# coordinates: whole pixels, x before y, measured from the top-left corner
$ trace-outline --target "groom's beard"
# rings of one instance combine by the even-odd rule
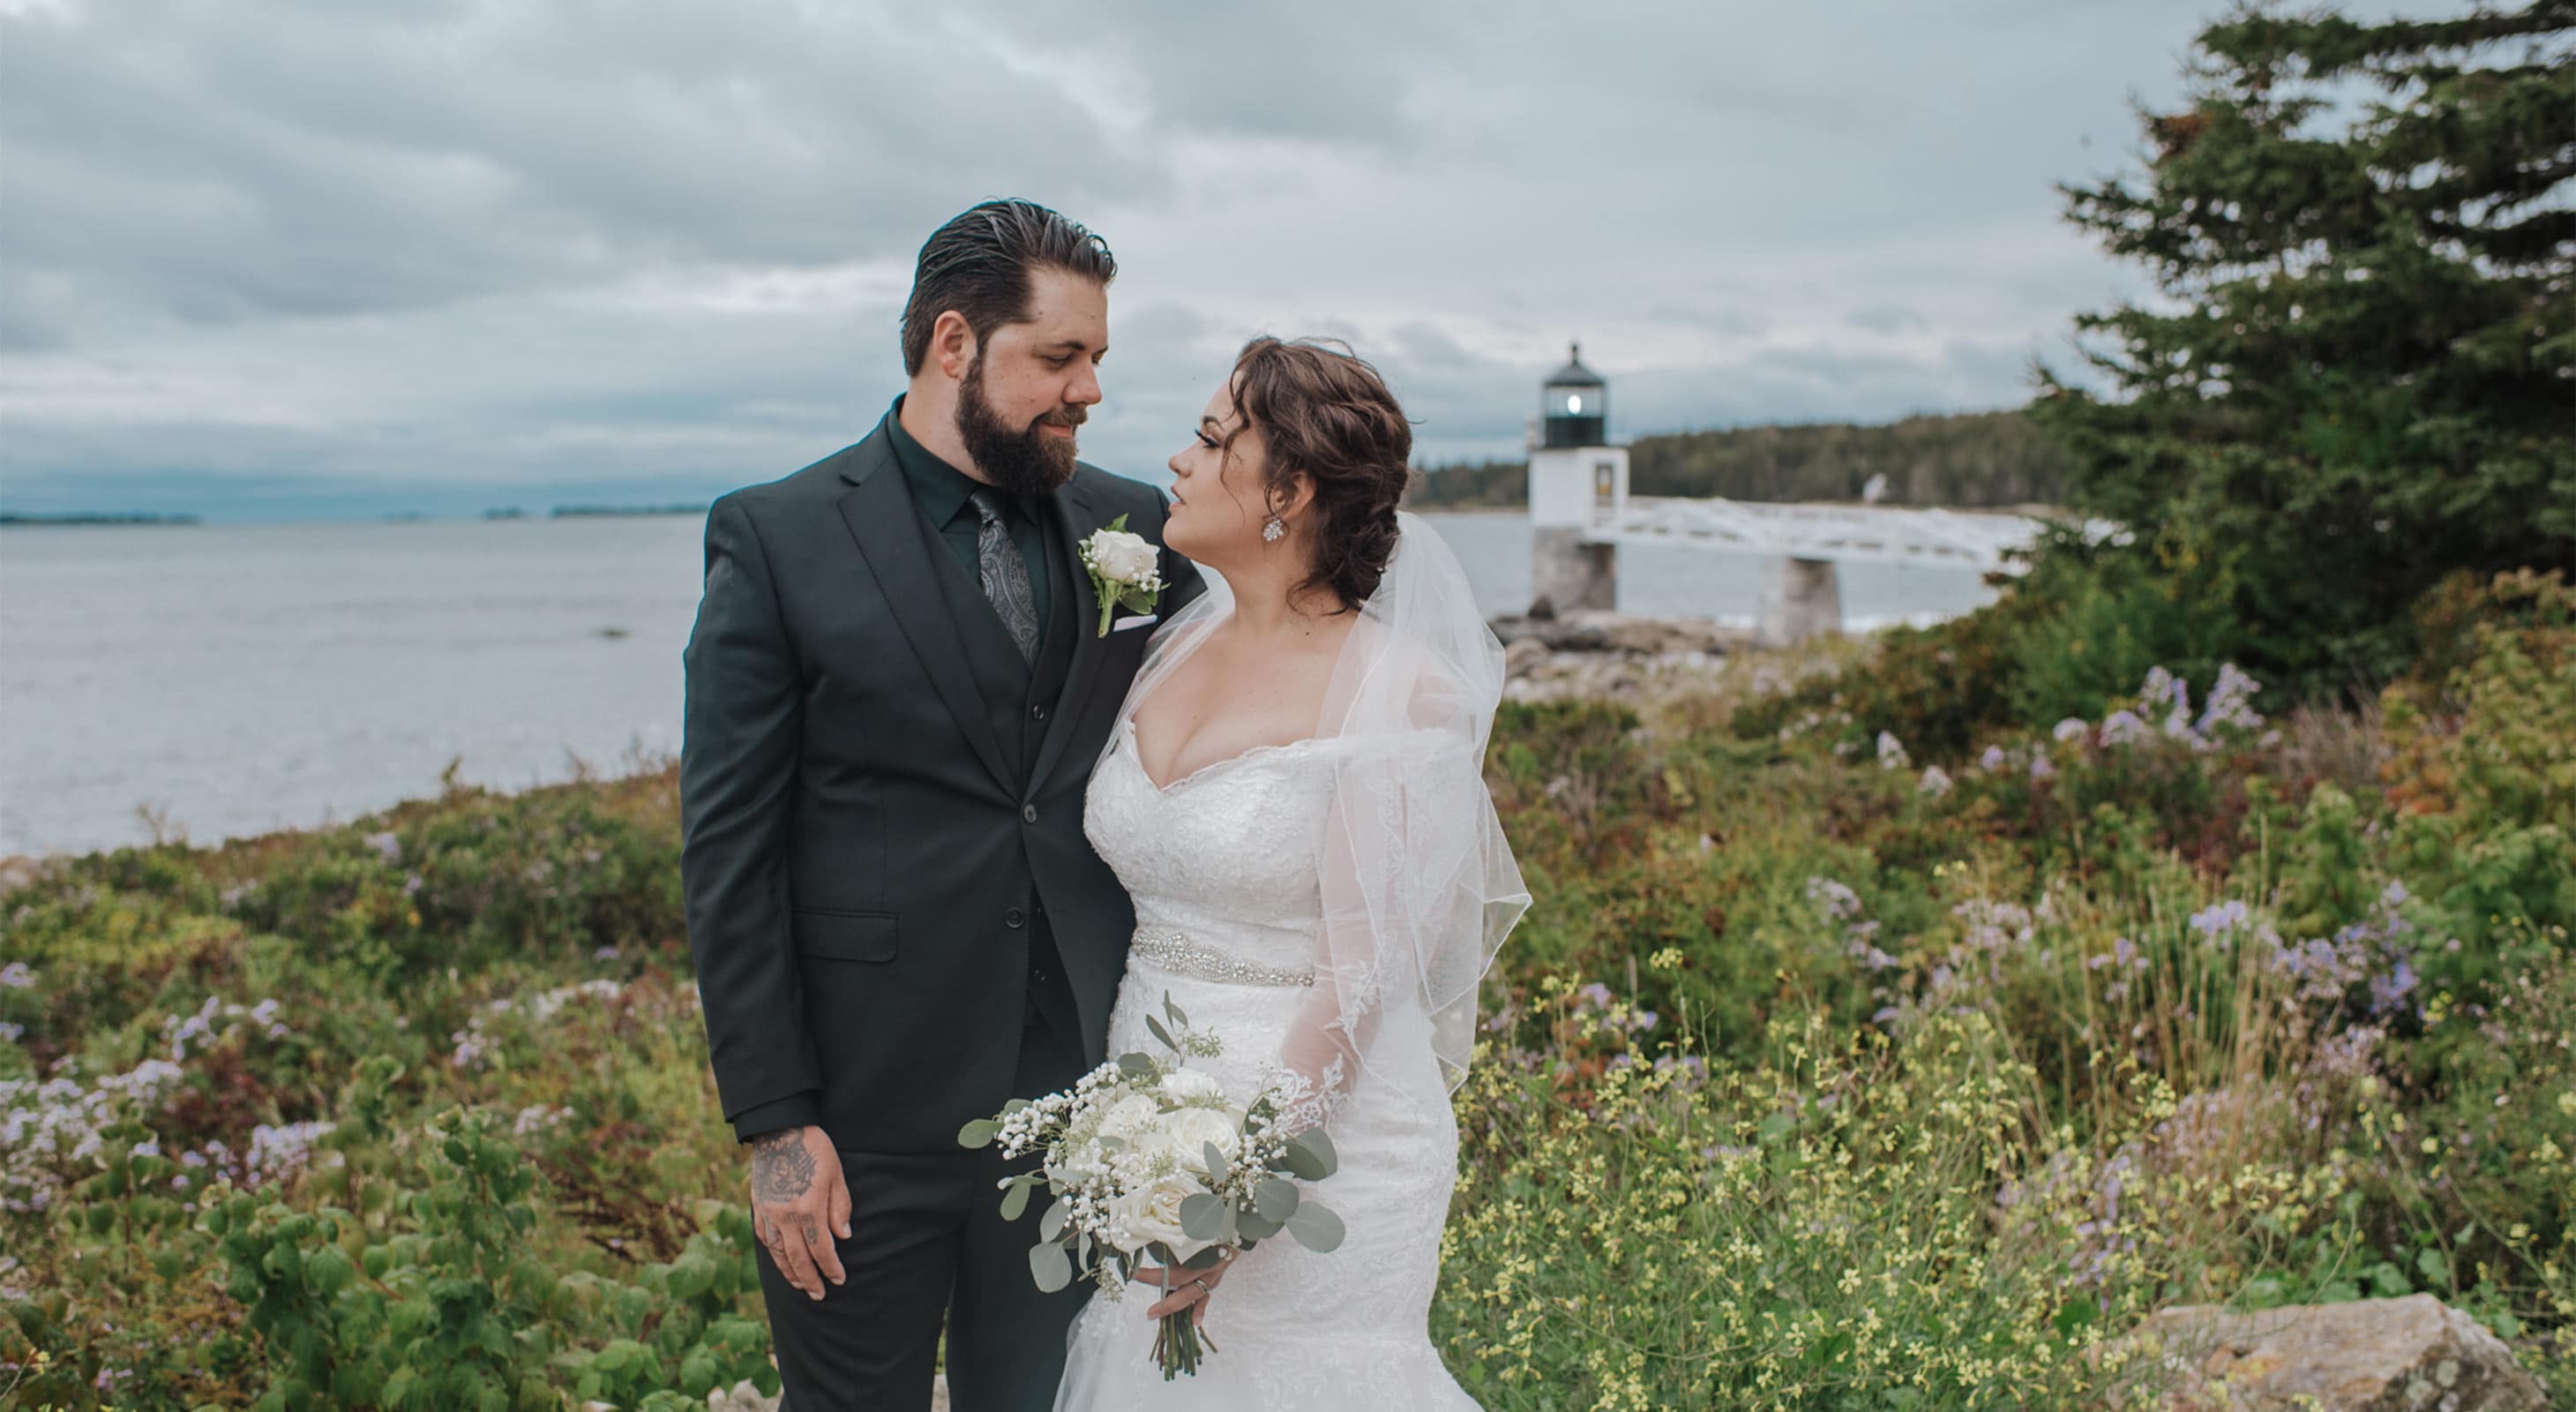
[[[1016,431],[995,414],[985,399],[980,353],[962,381],[955,424],[971,461],[996,488],[1013,496],[1027,498],[1050,493],[1072,479],[1077,451],[1072,437],[1057,437],[1040,429],[1047,424],[1077,428],[1087,417],[1082,407],[1067,407],[1035,419]]]

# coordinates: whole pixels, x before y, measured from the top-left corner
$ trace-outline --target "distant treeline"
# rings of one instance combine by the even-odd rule
[[[1882,503],[1974,507],[2059,503],[2064,496],[2068,464],[2065,452],[2018,410],[1913,418],[1886,425],[1825,424],[1764,426],[1732,430],[1684,432],[1642,437],[1630,444],[1631,493],[1649,496],[1719,497],[1760,501],[1856,501],[1874,476],[1885,475]],[[1451,465],[1416,472],[1408,503],[1425,508],[1523,505],[1526,499],[1526,461]]]
[[[29,514],[0,511],[0,526],[109,525],[195,525],[201,522],[200,517],[192,514],[118,513]]]

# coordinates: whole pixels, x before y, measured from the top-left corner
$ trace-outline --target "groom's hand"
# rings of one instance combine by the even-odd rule
[[[846,1279],[833,1237],[850,1237],[851,1203],[836,1151],[820,1126],[803,1126],[754,1136],[750,1181],[755,1232],[787,1280],[815,1300],[824,1298],[826,1280],[836,1286]]]

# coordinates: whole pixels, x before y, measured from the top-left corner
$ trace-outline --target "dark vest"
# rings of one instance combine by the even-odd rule
[[[979,584],[941,543],[938,530],[922,517],[929,553],[987,719],[1024,794],[1066,682],[1076,634],[1084,628],[1078,606],[1088,595],[1073,576],[1075,557],[1055,516],[1040,505],[1046,563],[1029,567],[1050,576],[1049,610],[1035,664],[1025,661]],[[1041,1017],[1079,1050],[1081,1039],[1070,989],[1032,885],[1021,905],[1031,924],[1025,927],[1031,1015]]]

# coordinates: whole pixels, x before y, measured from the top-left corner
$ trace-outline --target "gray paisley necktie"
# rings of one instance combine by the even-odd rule
[[[969,497],[981,520],[976,544],[981,587],[1027,662],[1033,663],[1040,637],[1028,565],[1006,529],[998,494],[990,489],[977,489]]]

